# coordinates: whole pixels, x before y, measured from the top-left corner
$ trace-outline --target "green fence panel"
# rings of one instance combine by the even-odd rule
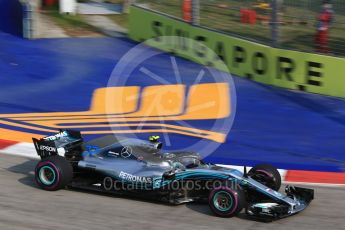
[[[148,45],[161,49],[198,62],[205,65],[213,66],[224,71],[229,71],[233,74],[251,79],[258,82],[285,88],[301,90],[308,92],[321,94],[345,98],[345,59],[341,58],[274,48],[227,35],[219,32],[191,25],[180,20],[146,9],[136,6],[132,6],[130,10],[129,31],[129,37],[134,40],[139,41],[145,41],[151,39]],[[213,50],[217,55],[215,56],[204,52],[203,46],[206,46]],[[188,38],[200,42],[200,45],[187,45],[189,40],[184,38]],[[224,69],[223,60],[228,69]]]

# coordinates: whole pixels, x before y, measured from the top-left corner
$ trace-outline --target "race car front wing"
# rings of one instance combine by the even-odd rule
[[[247,209],[246,212],[248,215],[266,219],[270,218],[274,219],[277,218],[281,218],[293,215],[298,213],[304,210],[314,198],[314,190],[310,189],[292,186],[286,186],[285,191],[287,195],[281,198],[282,202],[276,202],[258,203],[250,204]]]

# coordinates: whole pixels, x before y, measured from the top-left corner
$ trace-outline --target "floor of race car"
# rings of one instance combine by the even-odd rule
[[[33,179],[33,170],[37,161],[15,156],[2,155],[0,162],[0,229],[4,230],[69,229],[79,230],[92,229],[146,229],[159,230],[164,229],[168,230],[185,229],[261,229],[265,230],[270,229],[312,229],[316,230],[333,229],[343,229],[343,218],[345,214],[345,202],[343,198],[344,188],[340,187],[329,188],[321,187],[316,188],[315,199],[305,211],[297,215],[269,223],[265,223],[249,220],[244,214],[230,219],[214,217],[207,205],[193,204],[174,206],[140,200],[133,200],[117,196],[113,196],[70,190],[62,190],[55,192],[49,192],[38,189]]]

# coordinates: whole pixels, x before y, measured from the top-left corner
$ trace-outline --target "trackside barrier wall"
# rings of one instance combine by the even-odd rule
[[[308,92],[321,94],[345,98],[345,59],[336,57],[301,52],[288,50],[278,49],[230,36],[229,35],[192,25],[166,15],[136,6],[131,6],[130,10],[129,27],[129,37],[136,41],[143,41],[153,38],[148,44],[151,46],[167,51],[192,60],[197,57],[202,59],[201,64],[214,66],[219,69],[221,68],[220,59],[225,62],[230,72],[236,75],[248,78],[258,82],[285,88],[301,90]],[[196,47],[187,46],[188,40],[183,38],[189,38],[202,42]],[[214,57],[207,53],[203,47],[204,46],[211,48],[217,55]],[[176,36],[175,38],[167,37],[169,36]]]

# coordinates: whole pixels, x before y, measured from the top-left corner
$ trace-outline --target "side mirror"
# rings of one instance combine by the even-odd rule
[[[163,179],[166,180],[171,180],[175,179],[175,173],[172,169],[171,171],[168,171],[163,174]]]

